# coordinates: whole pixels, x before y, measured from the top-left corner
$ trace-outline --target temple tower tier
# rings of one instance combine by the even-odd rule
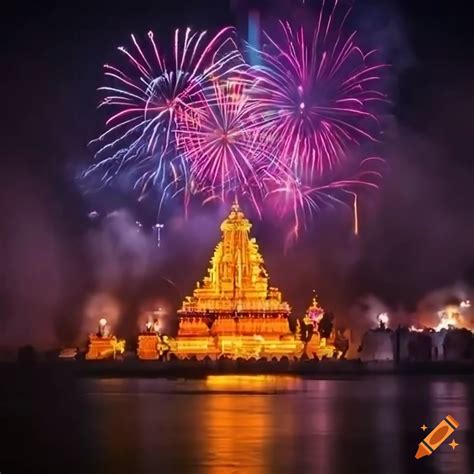
[[[191,296],[186,297],[178,313],[180,322],[177,343],[177,354],[183,356],[190,354],[224,354],[243,356],[255,356],[267,354],[291,355],[300,349],[301,344],[290,331],[288,320],[291,309],[282,298],[281,292],[275,287],[269,286],[269,278],[256,240],[250,236],[251,224],[235,201],[232,206],[230,214],[221,224],[222,238],[215,248],[206,276],[197,284]]]

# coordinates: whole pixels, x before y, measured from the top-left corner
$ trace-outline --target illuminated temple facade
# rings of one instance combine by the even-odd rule
[[[171,343],[171,351],[180,357],[196,356],[198,358],[209,356],[213,358],[223,355],[231,357],[275,357],[301,355],[302,343],[290,330],[288,318],[290,313],[290,307],[282,298],[281,292],[277,288],[269,286],[269,278],[257,243],[250,235],[251,224],[235,201],[228,216],[221,224],[222,238],[214,250],[207,276],[197,284],[192,295],[187,297],[178,312],[179,320],[179,329],[177,338]]]

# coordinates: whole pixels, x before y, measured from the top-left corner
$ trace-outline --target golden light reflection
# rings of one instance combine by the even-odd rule
[[[206,474],[227,474],[231,473],[260,474],[271,474],[281,469],[291,469],[295,462],[293,445],[286,440],[291,440],[296,428],[295,411],[294,403],[299,399],[293,397],[293,393],[304,390],[304,381],[299,378],[258,375],[220,375],[206,377],[205,386],[211,392],[206,395],[205,408],[200,417],[202,421],[202,445],[199,449],[203,456]],[[283,450],[281,442],[286,442]]]
[[[296,377],[284,376],[254,375],[216,375],[206,377],[206,387],[212,390],[215,389],[222,390],[250,392],[252,391],[265,392],[291,391],[301,389],[302,384],[302,380]]]
[[[259,474],[267,474],[271,451],[269,441],[272,434],[272,414],[264,396],[260,395],[247,395],[241,399],[241,403],[236,403],[236,394],[221,393],[206,397],[205,408],[202,418],[203,422],[202,444],[201,449],[206,474],[228,474],[232,473]]]

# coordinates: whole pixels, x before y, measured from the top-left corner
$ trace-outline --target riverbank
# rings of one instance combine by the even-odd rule
[[[415,375],[465,375],[474,374],[474,362],[451,362],[447,361],[425,362],[405,362],[397,364],[391,361],[367,362],[362,362],[358,360],[325,360],[321,361],[307,360],[290,361],[286,360],[277,362],[273,361],[222,360],[212,361],[175,360],[166,362],[154,361],[142,361],[135,359],[91,361],[76,360],[31,363],[9,362],[0,363],[0,373],[34,368],[55,369],[82,377],[109,377],[114,378],[127,377],[173,377],[196,378],[205,377],[209,375],[230,374],[293,375],[322,378],[342,375],[347,376],[365,376],[386,374]]]

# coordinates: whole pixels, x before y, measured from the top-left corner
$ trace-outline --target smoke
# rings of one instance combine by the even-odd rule
[[[349,20],[354,26],[358,32],[359,41],[369,41],[372,46],[390,67],[392,72],[392,76],[395,80],[401,74],[409,68],[413,67],[417,61],[416,54],[410,42],[402,15],[398,4],[391,0],[367,0],[362,2],[354,2],[352,9],[352,14]]]
[[[84,240],[92,267],[92,290],[87,296],[87,301],[83,311],[83,325],[88,331],[95,330],[99,317],[106,317],[113,333],[132,338],[137,331],[137,322],[140,312],[139,308],[144,299],[164,292],[161,270],[167,257],[159,249],[156,232],[151,225],[145,225],[135,219],[129,210],[119,209],[103,216],[91,214],[92,226],[85,235]]]
[[[48,189],[38,184],[36,179],[21,169],[0,174],[0,214],[4,228],[1,233],[0,258],[1,277],[0,328],[0,346],[15,346],[35,340],[44,345],[50,345],[55,339],[54,315],[58,312],[65,289],[64,286],[71,268],[67,247],[63,245],[56,219],[54,201]]]
[[[0,306],[0,347],[12,348],[31,343],[43,348],[82,343],[88,333],[95,330],[95,318],[105,313],[116,331],[125,318],[137,318],[133,311],[134,298],[143,290],[144,284],[153,281],[153,287],[147,289],[148,293],[165,290],[160,279],[161,265],[155,237],[152,232],[138,228],[130,212],[119,210],[92,221],[87,220],[86,213],[73,187],[65,190],[63,186],[58,190],[43,176],[34,173],[28,168],[13,166],[0,176],[0,213],[4,227],[1,234],[0,257],[1,267]]]
[[[156,245],[150,233],[146,233],[136,222],[128,210],[121,209],[110,213],[94,228],[88,231],[85,237],[86,245],[93,264],[94,286],[100,291],[109,291],[114,292],[118,290],[124,285],[133,285],[147,276],[148,272],[154,267],[156,256]]]
[[[349,314],[349,319],[351,323],[351,326],[363,328],[367,331],[367,328],[374,328],[378,326],[377,318],[380,313],[390,313],[391,309],[378,298],[372,294],[359,299],[350,309]]]
[[[88,328],[95,329],[96,322],[102,314],[109,322],[113,331],[131,339],[142,329],[146,320],[159,314],[163,327],[174,328],[176,311],[184,298],[184,291],[191,292],[196,280],[202,277],[219,234],[218,225],[219,221],[214,212],[207,215],[201,211],[193,214],[188,220],[178,214],[166,219],[160,241],[151,221],[138,222],[131,212],[125,209],[119,209],[102,216],[93,216],[93,226],[85,236],[86,247],[92,263],[93,285],[93,292],[88,295],[88,303],[84,311],[84,320]],[[179,262],[186,262],[185,266]]]
[[[374,295],[363,296],[351,307],[348,314],[351,328],[356,334],[360,335],[368,329],[377,327],[377,316],[381,313],[387,313],[389,317],[389,327],[394,329],[399,326],[436,328],[440,322],[440,313],[444,311],[451,312],[453,311],[460,314],[459,323],[469,329],[474,329],[474,312],[470,303],[474,293],[474,289],[463,282],[458,282],[451,285],[427,292],[417,302],[414,309],[410,311],[401,306],[395,307],[388,305]]]
[[[98,323],[99,319],[104,318],[107,320],[108,325],[112,328],[117,327],[122,309],[119,300],[113,297],[108,293],[101,293],[97,292],[87,298],[84,305],[84,310],[81,330],[83,334],[88,334],[97,332]]]
[[[455,308],[462,316],[459,322],[469,329],[474,329],[474,313],[471,306],[465,307],[460,306],[462,302],[470,301],[474,294],[474,289],[470,287],[463,282],[459,282],[452,285],[432,291],[426,295],[419,301],[415,312],[411,315],[412,319],[412,324],[416,326],[436,327],[440,321],[438,313],[444,309]]]

